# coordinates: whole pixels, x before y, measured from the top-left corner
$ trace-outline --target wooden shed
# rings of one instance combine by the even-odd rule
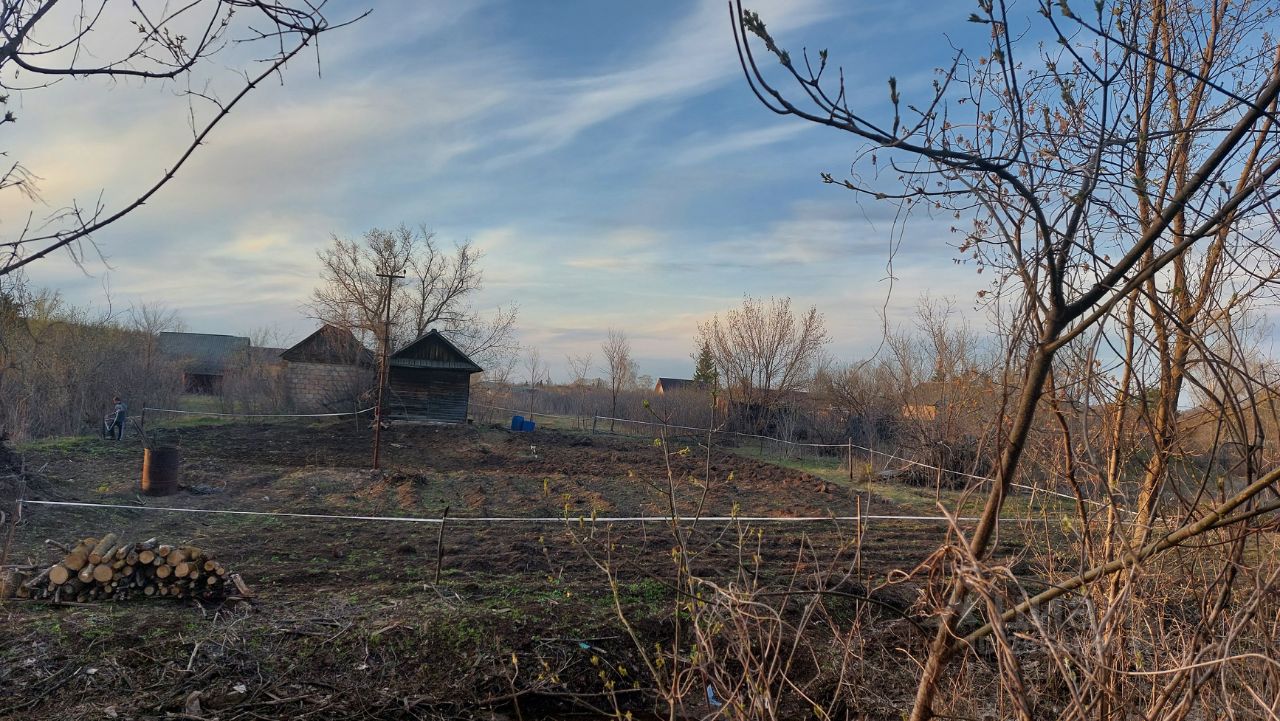
[[[431,330],[393,355],[389,360],[389,398],[387,402],[387,414],[394,419],[457,423],[466,423],[468,407],[471,375],[483,370],[444,336],[435,330]]]
[[[376,384],[375,358],[347,329],[326,324],[302,341],[280,354],[286,365],[285,373],[286,389],[290,403],[296,411],[306,413],[351,412],[357,404],[366,404]]]
[[[158,348],[160,353],[182,364],[184,392],[198,394],[221,395],[224,376],[242,370],[249,364],[250,338],[225,335],[166,331],[159,334]]]

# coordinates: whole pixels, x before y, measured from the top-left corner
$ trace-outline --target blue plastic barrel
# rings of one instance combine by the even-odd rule
[[[510,429],[513,431],[523,431],[524,418],[520,415],[516,415],[512,417]]]
[[[524,420],[522,430],[525,432],[533,432],[535,429],[535,421],[531,420]]]

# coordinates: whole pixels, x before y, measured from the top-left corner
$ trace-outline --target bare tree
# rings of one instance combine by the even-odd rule
[[[834,364],[815,375],[814,388],[825,405],[837,413],[838,427],[831,429],[849,437],[860,445],[875,446],[892,439],[903,397],[898,381],[888,363],[863,360],[842,364]]]
[[[78,263],[83,259],[83,242],[92,240],[92,234],[134,212],[168,184],[245,96],[270,77],[281,76],[287,62],[318,42],[318,36],[352,21],[331,23],[323,12],[325,3],[246,0],[204,0],[146,8],[136,2],[131,8],[104,0],[57,7],[57,0],[5,0],[0,7],[0,32],[4,36],[0,55],[0,104],[9,105],[10,93],[19,93],[28,107],[38,90],[60,82],[99,84],[107,88],[126,80],[181,82],[188,90],[179,93],[188,103],[192,138],[161,174],[134,199],[116,207],[108,207],[99,200],[86,206],[74,201],[39,224],[15,223],[16,234],[0,240],[0,276],[9,273],[66,247]],[[256,48],[259,65],[237,68],[240,85],[230,96],[219,97],[198,71],[224,66],[228,47],[244,42]],[[0,174],[0,188],[22,193],[39,205],[38,169],[30,169],[17,160]],[[14,111],[5,109],[0,126],[18,121]]]
[[[792,310],[790,298],[771,298],[766,301],[746,296],[740,306],[699,325],[700,342],[707,345],[714,360],[720,384],[725,389],[730,403],[737,406],[745,421],[758,433],[764,431],[774,411],[792,395],[806,388],[821,364],[823,349],[829,341],[822,316],[814,306],[798,317]]]
[[[530,418],[534,413],[534,399],[536,394],[541,386],[550,382],[549,369],[541,354],[539,349],[530,347],[525,353],[524,368],[528,384],[528,401]]]
[[[620,393],[635,384],[637,370],[631,352],[630,342],[624,331],[609,328],[607,340],[600,346],[606,366],[605,371],[608,379],[610,398],[610,431],[614,430]]]
[[[515,354],[510,354],[486,366],[477,386],[473,386],[473,400],[479,392],[482,410],[475,415],[487,423],[496,416],[500,406],[505,407],[514,407],[514,402],[511,396],[512,390],[512,381],[519,359]]]
[[[593,356],[589,353],[575,355],[566,353],[566,362],[570,370],[571,383],[575,396],[575,413],[580,427],[585,427],[586,400],[589,390],[588,378],[593,362]]]
[[[184,331],[185,324],[175,310],[161,303],[144,303],[130,307],[128,315],[128,327],[140,334],[142,340],[143,380],[140,409],[147,406],[155,379],[155,372],[158,365],[167,368],[170,363],[163,363],[159,355],[159,333],[169,331]]]
[[[451,329],[451,337],[456,341],[457,345],[482,367],[504,363],[509,359],[514,359],[519,347],[516,341],[516,325],[519,309],[518,304],[513,303],[495,307],[490,315],[486,316],[478,312],[468,311],[466,320],[461,324]]]
[[[407,277],[395,285],[391,300],[391,344],[392,348],[414,340],[436,326],[483,367],[515,351],[514,331],[518,310],[516,306],[499,307],[490,318],[483,318],[471,308],[471,299],[483,288],[482,255],[469,241],[455,245],[451,251],[441,246],[434,232],[422,226],[415,230],[403,225],[393,229],[370,229],[359,239],[332,236],[330,246],[317,253],[321,263],[321,283],[313,292],[308,308],[313,316],[326,323],[350,329],[363,341],[382,341],[387,283],[378,273],[400,274]]]
[[[889,169],[885,177],[823,178],[862,195],[973,220],[960,249],[977,268],[995,270],[992,286],[980,292],[1001,313],[1009,397],[990,421],[998,433],[997,460],[979,523],[953,555],[947,587],[934,611],[939,622],[921,672],[911,720],[934,718],[946,667],[981,637],[997,643],[1005,696],[1017,717],[1031,718],[1019,658],[1008,650],[1005,622],[1102,579],[1111,579],[1100,596],[1098,658],[1090,659],[1097,685],[1073,698],[1077,715],[1101,718],[1132,711],[1121,698],[1148,705],[1145,718],[1184,713],[1220,667],[1205,660],[1230,654],[1200,635],[1170,657],[1187,666],[1157,673],[1158,693],[1121,696],[1126,677],[1110,669],[1132,667],[1126,604],[1142,591],[1131,572],[1194,535],[1208,533],[1280,477],[1280,469],[1258,474],[1232,494],[1191,489],[1172,531],[1152,536],[1161,497],[1171,484],[1179,402],[1192,349],[1203,346],[1208,311],[1268,288],[1276,279],[1275,224],[1270,214],[1280,160],[1276,110],[1280,89],[1280,51],[1273,32],[1274,7],[1252,2],[1169,3],[1162,0],[1114,0],[1077,12],[1070,3],[1041,0],[1027,16],[1010,17],[1006,3],[982,1],[970,20],[989,29],[989,42],[978,53],[959,52],[917,103],[906,100],[895,78],[888,78],[888,100],[879,119],[857,104],[866,93],[846,91],[851,74],[829,70],[827,52],[794,56],[778,45],[759,16],[734,5],[733,26],[749,86],[770,110],[842,131],[863,144],[855,169]],[[1100,546],[1084,542],[1086,568],[1026,601],[999,570],[985,564],[1013,483],[1030,481],[1023,463],[1039,410],[1056,406],[1055,359],[1070,345],[1087,347],[1082,357],[1120,356],[1116,416],[1108,460],[1069,452],[1064,464],[1090,463],[1106,493]],[[1114,507],[1129,473],[1116,454],[1133,398],[1153,444],[1139,482],[1134,517]],[[1223,567],[1209,617],[1221,620],[1250,530],[1236,521]],[[973,595],[989,615],[979,632],[958,635],[958,619]],[[781,83],[757,63],[753,35],[781,65]],[[1083,498],[1077,505],[1083,527],[1094,529]]]

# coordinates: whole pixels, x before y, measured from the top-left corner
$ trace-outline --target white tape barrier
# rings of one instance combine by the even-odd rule
[[[518,415],[522,415],[527,414],[531,417],[536,416],[547,418],[574,419],[577,417],[552,414],[531,412],[527,410],[514,409],[475,402],[471,401],[468,405],[472,406],[486,408],[508,412]]]
[[[802,443],[798,441],[787,441],[767,435],[735,432],[735,430],[714,430],[714,433],[721,433],[743,438],[752,438],[806,448],[851,448],[921,468],[994,484],[996,479],[985,476],[944,469],[882,451],[878,451],[855,443]],[[173,409],[153,409],[146,407],[145,411],[167,412],[171,414],[196,415],[220,417],[335,417],[367,414],[372,408],[356,411],[341,412],[337,414],[219,414],[202,411],[181,411]],[[607,420],[644,425],[654,425],[681,430],[694,430],[699,433],[707,433],[710,429],[687,425],[659,424],[652,421],[627,419],[623,417],[593,416],[597,420]],[[1012,487],[1075,501],[1075,495],[1011,482]],[[529,412],[535,416],[568,418],[574,416],[567,416],[520,411],[500,406],[492,406],[474,402],[470,405],[517,414]],[[1085,498],[1084,502],[1090,505],[1104,507],[1106,503]],[[1126,515],[1134,512],[1121,509]]]
[[[959,471],[943,469],[935,466],[856,444],[847,443],[841,444],[819,444],[790,441],[766,436],[728,431],[714,431],[718,433],[768,441],[798,447],[829,448],[850,448],[901,462],[913,466],[985,482],[995,482],[995,479]],[[710,429],[673,425],[668,425],[652,422],[599,416],[595,419],[696,431],[704,433]],[[1013,487],[1054,496],[1073,501],[1078,500],[1074,495],[1012,482]],[[1085,503],[1106,507],[1106,503],[1084,498]]]
[[[194,415],[214,417],[259,418],[306,418],[339,417],[365,414],[374,411],[373,407],[358,411],[350,412],[315,414],[259,414],[223,413],[169,409],[145,407],[143,411],[162,412],[187,415]]]
[[[800,447],[827,448],[851,448],[929,470],[937,471],[984,482],[995,482],[993,478],[957,471],[944,469],[924,463],[856,444],[820,444],[789,441],[768,436],[730,431],[712,431],[716,433],[760,440]],[[706,433],[711,429],[595,415],[592,420],[611,421]],[[1100,507],[1107,507],[1107,503],[1089,499],[1080,499],[1070,494],[1017,483],[1010,483],[1012,487],[1053,496],[1072,501],[1082,500],[1088,504]],[[553,418],[571,419],[576,417],[551,414],[537,413],[473,402],[470,405],[520,414],[527,413],[531,415]],[[1134,513],[1126,509],[1118,509],[1125,513]]]
[[[59,501],[21,500],[18,505],[32,505],[101,508],[120,510],[279,517],[383,522],[443,524],[447,519],[397,516],[377,516],[229,510]],[[819,516],[797,517],[757,516],[723,516],[677,517],[680,522],[728,522],[793,523],[884,521],[977,522],[977,517],[962,517],[895,515],[860,515],[856,516]],[[593,517],[553,516],[549,517],[448,517],[447,523],[481,523],[485,524],[590,522],[594,523],[671,522],[672,516],[649,516]]]

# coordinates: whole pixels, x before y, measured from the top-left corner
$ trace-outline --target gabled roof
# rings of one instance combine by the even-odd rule
[[[171,332],[160,332],[158,348],[161,353],[185,361],[184,371],[188,373],[215,375],[222,374],[230,366],[242,365],[247,359],[250,345],[250,338],[227,335]]]
[[[372,366],[376,362],[373,354],[359,342],[349,330],[325,323],[320,329],[282,353],[280,357],[287,361],[293,362]]]
[[[465,371],[471,373],[483,372],[482,368],[475,363],[442,334],[433,329],[392,355],[389,361],[390,366],[394,367]]]
[[[659,377],[655,386],[655,391],[660,387],[663,392],[686,390],[707,390],[709,386],[706,382],[689,379]]]

